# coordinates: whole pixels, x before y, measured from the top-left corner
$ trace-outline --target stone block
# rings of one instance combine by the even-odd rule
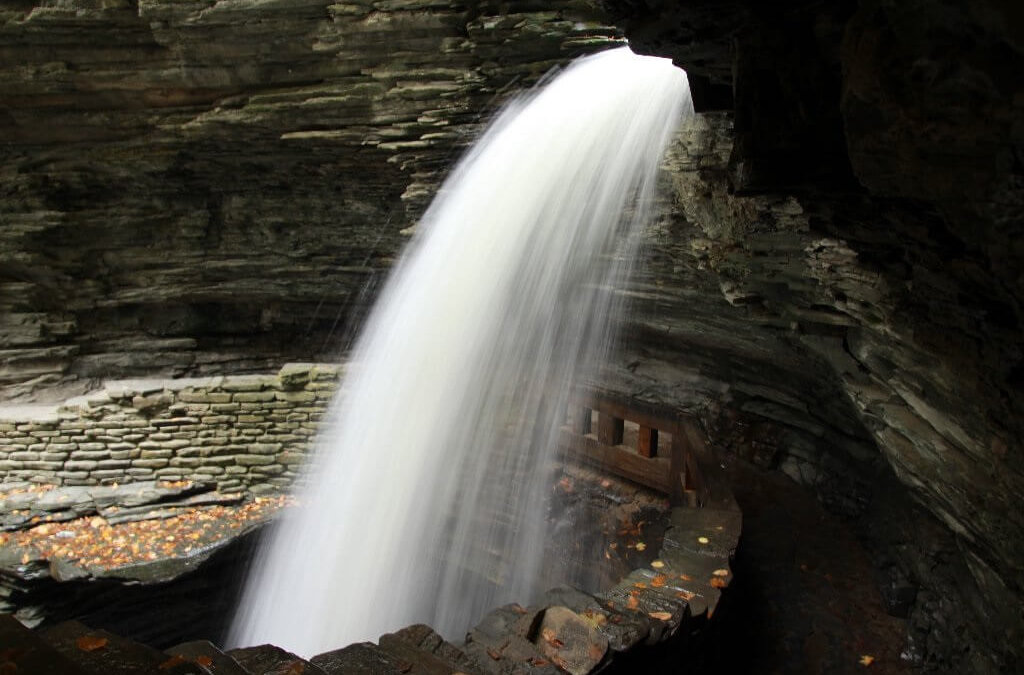
[[[306,391],[279,391],[275,393],[274,398],[278,401],[296,403],[311,403],[316,400],[316,396],[314,392]]]
[[[225,473],[229,475],[237,475],[246,474],[249,470],[243,466],[233,465],[225,467]]]
[[[75,443],[62,443],[55,442],[47,444],[47,450],[54,452],[70,452],[74,450],[79,446]],[[100,447],[102,447],[101,443]]]
[[[51,438],[55,437],[60,436],[60,432],[56,430],[34,429],[28,433],[29,435],[35,438]]]
[[[4,438],[4,443],[10,445],[27,446],[33,443],[37,440],[27,435],[12,435]]]
[[[111,451],[109,454],[109,458],[115,460],[122,460],[129,459],[133,458],[134,453],[130,450],[120,450],[116,451]]]
[[[240,466],[253,466],[274,464],[276,460],[273,456],[261,455],[243,454],[235,457],[235,462]]]
[[[169,462],[169,466],[174,467],[179,467],[193,468],[199,466],[204,460],[198,457],[172,457]]]
[[[168,466],[169,460],[166,459],[141,458],[132,460],[132,467],[135,468],[156,469]]]
[[[130,450],[135,448],[134,443],[120,442],[115,443],[110,443],[107,445],[107,449],[112,452],[125,451]]]
[[[253,424],[260,423],[264,422],[264,417],[261,415],[256,415],[249,413],[251,414],[241,414],[237,416],[237,423],[241,425],[248,424]]]
[[[252,443],[247,445],[248,452],[252,454],[265,455],[273,455],[278,453],[282,448],[282,443]]]
[[[154,473],[152,469],[140,467],[136,467],[127,468],[124,472],[127,476],[138,479],[152,477]]]
[[[277,388],[279,384],[278,378],[274,376],[260,375],[250,375],[246,376],[238,376],[226,377],[219,388],[227,392],[258,392],[270,388]]]
[[[219,476],[225,474],[225,469],[223,466],[213,465],[206,463],[196,468],[197,475],[200,473],[212,476]]]
[[[162,448],[157,448],[153,449],[142,449],[139,456],[143,459],[159,459],[168,458],[174,455],[173,450]]]
[[[240,409],[239,403],[232,403],[226,402],[224,403],[218,403],[210,405],[210,412],[218,414],[236,412]]]
[[[160,442],[171,440],[173,437],[170,433],[164,432],[159,432],[150,434],[148,438],[149,441]]]
[[[70,471],[66,469],[55,473],[56,477],[63,479],[82,480],[87,480],[90,474],[86,471]],[[72,484],[71,482],[66,484]]]
[[[311,380],[315,382],[334,381],[338,380],[340,376],[344,373],[344,366],[340,364],[317,364],[311,373]]]
[[[124,469],[101,469],[90,472],[90,477],[94,478],[102,482],[107,482],[124,479],[126,475]]]
[[[284,474],[285,468],[279,464],[271,464],[269,465],[251,466],[250,473],[258,475],[263,475],[270,476]]]
[[[67,453],[62,453],[40,452],[39,455],[39,459],[42,461],[53,461],[62,462],[69,458],[68,457]]]
[[[97,460],[109,458],[110,454],[105,448],[97,451],[89,451],[77,450],[70,453],[70,459],[75,460]]]
[[[264,428],[245,428],[238,431],[242,436],[249,437],[254,437],[261,436],[265,433]]]
[[[105,459],[98,462],[97,469],[125,469],[131,466],[131,462],[126,459]]]
[[[70,460],[64,463],[65,470],[70,471],[90,471],[98,467],[98,462],[93,460]]]
[[[30,461],[21,463],[23,468],[35,471],[41,471],[54,472],[62,470],[63,466],[63,462],[59,461]]]
[[[233,417],[226,415],[209,415],[201,417],[202,424],[207,425],[229,424],[233,421]]]
[[[199,424],[199,418],[188,416],[181,416],[165,419],[156,419],[152,420],[152,425],[158,428],[166,430],[171,427],[179,427],[183,425],[195,425]]]
[[[181,480],[187,474],[180,469],[174,468],[165,468],[163,469],[159,469],[154,473],[157,477],[163,480]]]
[[[35,461],[40,459],[40,455],[39,452],[26,450],[11,452],[8,459],[15,461]]]
[[[282,388],[291,390],[300,389],[306,385],[311,379],[316,364],[308,363],[290,363],[284,365],[280,370],[278,374],[278,379]]]

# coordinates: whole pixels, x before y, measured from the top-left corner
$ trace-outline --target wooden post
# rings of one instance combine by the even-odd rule
[[[670,461],[670,503],[677,505],[687,504],[686,494],[687,472],[687,443],[681,420],[672,428],[672,435]]]
[[[658,429],[641,425],[639,429],[637,447],[638,454],[644,457],[651,458],[657,456],[658,442]]]
[[[598,430],[598,439],[601,444],[613,446],[619,445],[623,442],[624,430],[624,420],[602,411],[599,411]]]
[[[577,406],[574,417],[574,430],[577,434],[584,435],[591,433],[592,429],[591,419],[592,417],[592,409],[585,406]]]

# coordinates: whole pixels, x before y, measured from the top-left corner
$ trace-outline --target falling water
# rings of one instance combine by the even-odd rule
[[[545,534],[545,497],[571,381],[602,354],[610,339],[612,292],[633,259],[636,233],[649,213],[657,168],[672,131],[692,107],[685,75],[667,60],[641,57],[623,47],[578,60],[541,88],[509,105],[454,171],[423,218],[416,237],[394,271],[355,347],[354,358],[298,497],[304,506],[283,522],[253,571],[231,638],[234,644],[273,643],[308,656],[423,621],[456,640],[490,608],[509,601],[528,602],[535,593]]]

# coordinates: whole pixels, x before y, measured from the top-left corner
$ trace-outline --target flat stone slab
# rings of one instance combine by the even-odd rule
[[[266,675],[327,675],[324,670],[294,654],[273,645],[262,645],[258,646],[230,650],[225,654],[237,662],[248,673]]]
[[[169,673],[173,675],[205,675],[206,671],[197,664],[171,657],[160,651],[102,630],[95,630],[75,621],[67,621],[39,632],[40,636],[58,652],[90,673],[102,673],[106,675],[151,675],[155,673]]]

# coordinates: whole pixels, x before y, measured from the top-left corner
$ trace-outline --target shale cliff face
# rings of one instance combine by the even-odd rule
[[[136,374],[176,375],[274,368],[287,355],[335,354],[371,291],[443,175],[498,103],[568,58],[609,44],[617,31],[597,22],[585,3],[557,2],[510,12],[496,6],[430,1],[358,2],[85,2],[5,3],[0,11],[0,139],[4,147],[0,163],[0,378],[5,398],[41,397],[40,389],[77,380]]]
[[[1024,566],[1022,352],[1024,158],[1024,15],[1009,3],[941,1],[784,2],[770,12],[757,1],[662,3],[609,0],[523,3],[379,0],[331,4],[310,0],[151,2],[73,0],[0,5],[0,399],[23,401],[56,398],[97,378],[272,371],[285,361],[329,358],[340,350],[439,181],[496,105],[569,57],[611,45],[623,31],[636,51],[672,57],[689,72],[701,118],[681,135],[665,166],[671,212],[650,235],[649,261],[631,291],[637,309],[622,362],[607,377],[629,393],[699,412],[715,448],[790,474],[858,526],[873,549],[884,593],[910,617],[907,659],[926,668],[1008,673],[1022,665]]]

